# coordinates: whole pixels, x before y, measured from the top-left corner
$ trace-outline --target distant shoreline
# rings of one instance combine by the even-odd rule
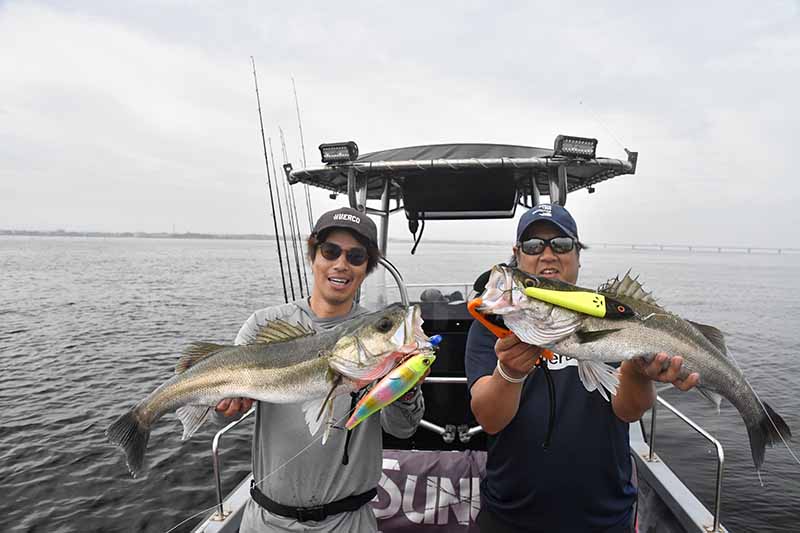
[[[262,234],[233,234],[181,233],[117,232],[78,231],[58,230],[51,231],[35,230],[8,230],[0,229],[0,236],[61,237],[106,238],[130,238],[240,240],[276,241],[276,236]],[[800,254],[800,248],[784,247],[771,247],[708,245],[641,243],[587,243],[587,248],[594,250],[603,249],[625,249],[637,251],[680,251],[693,252],[777,254]],[[427,243],[486,245],[511,246],[509,241],[425,239]],[[389,242],[402,243],[413,243],[413,239],[401,239],[391,238]]]
[[[52,231],[34,230],[10,230],[0,229],[0,236],[62,237],[118,238],[145,238],[168,239],[205,239],[228,240],[260,240],[275,241],[276,237],[272,235],[260,234],[216,234],[185,232],[181,233],[161,232],[157,233],[143,232],[109,232],[87,231],[57,230]],[[504,241],[449,240],[435,239],[425,239],[429,243],[447,243],[507,245],[510,243]],[[402,242],[413,243],[412,239],[399,239],[391,238],[389,242]]]

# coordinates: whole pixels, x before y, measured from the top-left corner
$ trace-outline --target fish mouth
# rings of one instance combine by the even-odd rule
[[[478,309],[481,313],[492,314],[506,314],[517,309],[516,302],[520,296],[516,293],[522,294],[518,290],[510,269],[500,266],[494,266],[492,270],[486,284],[484,291],[480,294],[481,303]]]
[[[398,329],[393,340],[395,345],[399,346],[399,352],[405,356],[415,354],[423,350],[432,350],[433,346],[429,338],[422,328],[423,321],[420,308],[416,305],[411,305],[407,311],[403,323],[403,327]]]

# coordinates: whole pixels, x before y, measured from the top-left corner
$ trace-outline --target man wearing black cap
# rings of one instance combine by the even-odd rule
[[[531,373],[542,349],[522,342],[514,335],[498,339],[476,321],[469,331],[465,361],[473,413],[486,432],[490,434],[485,478],[481,485],[481,510],[476,520],[482,533],[529,532],[592,532],[621,533],[631,531],[636,490],[632,483],[632,465],[629,453],[628,424],[639,419],[655,400],[653,381],[668,382],[683,390],[693,387],[700,377],[695,373],[683,380],[678,379],[683,358],[675,356],[665,368],[666,354],[660,354],[647,366],[634,359],[620,365],[620,382],[617,394],[608,402],[596,391],[588,393],[579,378],[576,360],[558,357],[548,365],[554,382],[556,412],[552,434],[548,435],[549,407],[548,387],[543,372]],[[577,283],[582,245],[574,218],[561,205],[541,204],[524,213],[519,222],[513,260],[518,268],[532,275],[552,278],[573,284]],[[549,446],[542,447],[549,435]]]
[[[258,485],[251,489],[251,499],[247,502],[240,532],[314,531],[319,532],[377,532],[376,519],[368,502],[373,498],[381,475],[382,459],[381,426],[396,437],[405,438],[413,434],[424,412],[424,402],[416,386],[410,393],[363,422],[352,432],[332,430],[325,446],[310,435],[303,410],[299,404],[282,405],[258,402],[253,443],[253,475]],[[235,340],[236,344],[250,343],[266,321],[281,319],[292,324],[298,323],[316,330],[327,329],[368,312],[355,302],[355,296],[366,276],[376,267],[380,255],[375,224],[366,214],[350,208],[342,208],[324,213],[317,222],[307,242],[307,249],[314,281],[309,298],[256,311],[244,324]],[[253,403],[248,399],[230,399],[221,401],[216,410],[228,416],[245,412]],[[350,396],[340,396],[334,400],[334,420],[343,419],[352,408]]]

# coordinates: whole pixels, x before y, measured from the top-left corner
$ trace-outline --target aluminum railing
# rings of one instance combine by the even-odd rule
[[[466,299],[472,290],[473,285],[472,283],[456,282],[451,283],[411,283],[405,284],[405,289],[428,288],[460,288],[464,290],[463,294]],[[396,287],[386,287],[391,288],[397,289]]]
[[[648,436],[649,452],[647,460],[653,462],[658,460],[655,456],[657,405],[661,404],[672,412],[681,420],[714,445],[717,451],[717,465],[715,495],[714,504],[712,533],[720,532],[721,492],[724,463],[724,451],[720,442],[687,416],[661,397],[657,396],[657,402],[652,406],[650,432]],[[219,454],[219,445],[223,436],[255,412],[255,408],[252,408],[239,419],[227,425],[216,434],[212,443],[212,454],[218,505],[212,520],[220,521],[226,519],[226,514],[223,508]],[[451,443],[457,438],[463,443],[467,442],[475,435],[483,431],[481,425],[470,427],[465,424],[459,425],[449,424],[442,426],[423,419],[420,423],[420,427],[441,435],[444,442]],[[467,377],[440,377],[430,376],[425,379],[425,384],[467,384]]]
[[[717,466],[715,496],[713,518],[713,525],[710,533],[720,532],[721,491],[724,462],[724,451],[721,443],[688,417],[661,397],[657,396],[657,401],[652,408],[650,433],[648,437],[649,445],[649,454],[647,460],[652,462],[657,460],[654,453],[656,437],[656,416],[657,410],[656,408],[659,402],[675,414],[679,418],[716,447],[717,453]]]
[[[211,520],[218,521],[224,521],[228,513],[223,510],[223,499],[221,485],[221,478],[219,456],[219,444],[222,438],[226,433],[234,428],[255,412],[255,407],[253,407],[239,418],[226,426],[216,433],[212,442],[212,456],[218,504],[217,510],[211,518]]]
[[[465,424],[458,425],[450,424],[443,426],[438,425],[424,419],[419,422],[420,427],[441,435],[444,442],[448,444],[454,442],[457,436],[461,443],[466,443],[470,441],[473,436],[484,430],[481,425],[470,427]],[[430,376],[425,379],[425,384],[460,384],[467,385],[467,377],[438,377]]]

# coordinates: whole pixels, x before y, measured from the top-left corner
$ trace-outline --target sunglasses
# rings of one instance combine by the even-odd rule
[[[348,262],[353,266],[359,266],[365,263],[368,259],[368,251],[363,247],[357,246],[345,251],[345,256]],[[322,255],[326,260],[333,261],[339,258],[344,250],[337,244],[330,242],[324,242],[317,245]]]
[[[575,247],[576,241],[572,237],[564,236],[559,236],[548,239],[532,238],[516,244],[526,255],[538,255],[544,252],[545,249],[548,245],[555,254],[563,254],[572,251]]]

